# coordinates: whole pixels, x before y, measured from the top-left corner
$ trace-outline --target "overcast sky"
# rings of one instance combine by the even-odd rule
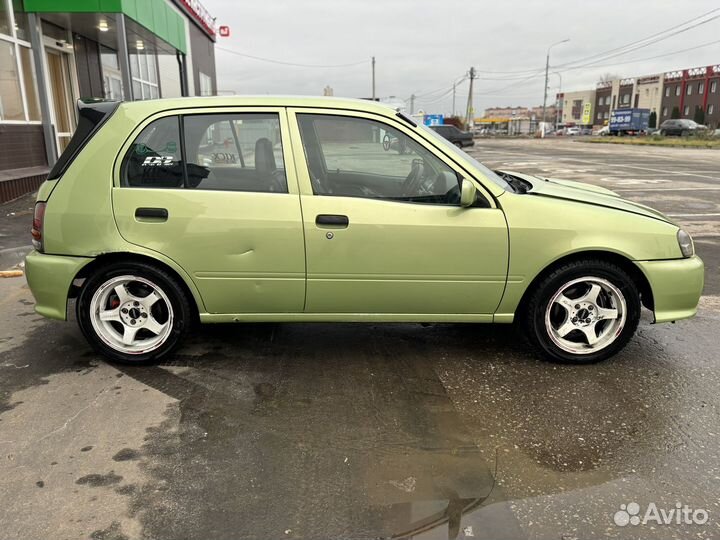
[[[414,109],[449,114],[452,108],[451,85],[474,65],[480,78],[475,81],[475,109],[478,117],[486,106],[542,105],[545,56],[548,45],[569,37],[570,42],[555,46],[551,53],[551,72],[564,69],[559,66],[637,41],[720,7],[716,0],[550,0],[539,1],[463,0],[202,0],[219,24],[231,27],[230,38],[218,38],[216,52],[218,90],[246,94],[298,94],[321,95],[326,84],[332,87],[336,96],[369,97],[371,93],[370,56],[376,56],[376,92],[379,97],[395,96],[406,101],[412,93],[418,95]],[[563,91],[592,88],[604,73],[625,77],[720,63],[720,17],[710,22],[638,50],[597,63],[604,65],[561,71]],[[327,66],[363,62],[359,65],[333,68],[290,66],[261,61],[226,52],[222,48],[284,62]],[[456,111],[463,115],[469,89],[467,79],[458,85]],[[549,103],[559,88],[559,76],[549,76]],[[712,45],[675,53],[715,41]],[[532,70],[526,73],[487,73]]]

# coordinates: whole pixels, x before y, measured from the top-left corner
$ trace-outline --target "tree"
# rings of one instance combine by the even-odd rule
[[[649,116],[649,120],[648,127],[651,128],[655,128],[657,123],[657,113],[654,111],[652,111]]]
[[[700,124],[704,124],[705,118],[705,114],[703,108],[699,106],[696,106],[693,119],[696,123]]]
[[[680,112],[680,110],[678,106],[674,106],[671,113],[671,119],[678,119],[681,117]]]

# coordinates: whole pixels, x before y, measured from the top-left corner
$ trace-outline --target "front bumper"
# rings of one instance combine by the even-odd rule
[[[66,320],[67,314],[67,302],[71,284],[78,272],[93,259],[84,257],[74,257],[44,254],[33,251],[25,258],[25,270],[27,282],[36,302],[35,311],[43,316],[55,319]]]
[[[704,284],[704,263],[697,255],[684,259],[648,261],[635,261],[648,280],[652,291],[654,303],[654,314],[656,323],[667,322],[693,317],[696,313],[699,300]]]

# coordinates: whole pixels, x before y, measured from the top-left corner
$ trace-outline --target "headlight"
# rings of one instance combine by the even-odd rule
[[[684,230],[680,229],[677,233],[677,238],[679,246],[683,256],[687,258],[692,256],[694,253],[694,248],[692,239],[690,235]]]

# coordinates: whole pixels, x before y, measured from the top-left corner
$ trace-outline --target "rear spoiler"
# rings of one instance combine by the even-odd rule
[[[78,125],[68,145],[52,168],[47,179],[52,180],[60,178],[87,143],[120,105],[121,101],[113,101],[93,99],[77,100]]]

